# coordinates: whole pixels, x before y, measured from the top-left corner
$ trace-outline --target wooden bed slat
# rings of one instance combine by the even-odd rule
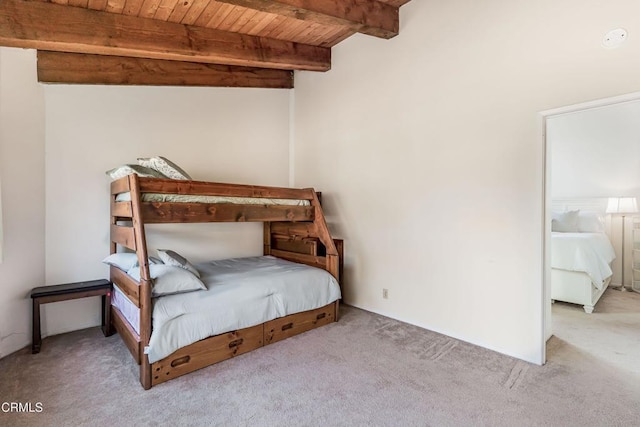
[[[317,238],[295,238],[279,235],[272,235],[273,237],[271,244],[271,249],[278,250],[287,251],[310,255],[318,256],[318,244],[319,242]]]
[[[259,222],[285,220],[294,221],[308,221],[314,219],[314,208],[309,206],[255,205],[225,204],[179,203],[161,202],[163,203],[141,203],[141,209],[145,224],[160,223],[193,223],[216,222]]]
[[[271,233],[276,234],[293,236],[308,237],[319,237],[315,225],[312,223],[306,222],[299,222],[295,223],[287,222],[271,222]]]
[[[294,199],[309,200],[313,199],[313,191],[309,189],[298,189],[274,187],[219,183],[215,183],[199,181],[185,181],[151,178],[139,178],[140,192],[145,193],[177,194],[184,195],[199,195],[264,198]]]
[[[204,339],[184,348],[178,350],[167,357],[151,365],[152,373],[152,385],[156,385],[174,378],[205,367],[218,362],[229,359],[256,349],[263,346],[264,323],[256,326],[222,334]]]
[[[113,283],[118,286],[119,289],[123,291],[128,298],[138,307],[140,307],[139,294],[139,285],[134,279],[124,272],[116,267],[112,266],[110,268],[110,278]]]
[[[326,261],[325,257],[311,255],[299,253],[280,250],[275,249],[271,248],[271,255],[290,261],[299,263],[323,269],[326,269]]]
[[[132,207],[130,202],[115,202],[115,201],[111,203],[111,216],[115,217],[126,218],[130,218],[133,216],[132,211]]]
[[[127,347],[138,365],[141,365],[140,352],[140,340],[139,336],[125,318],[123,314],[115,306],[111,306],[112,313],[111,314],[112,324],[121,337]]]
[[[115,225],[111,224],[111,240],[122,246],[126,247],[134,251],[138,250],[137,249],[133,227]]]
[[[112,195],[128,192],[130,191],[130,189],[128,177],[124,177],[111,182],[110,190]]]

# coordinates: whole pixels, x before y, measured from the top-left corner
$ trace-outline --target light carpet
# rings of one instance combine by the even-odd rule
[[[552,306],[552,329],[555,337],[591,355],[602,363],[627,371],[640,377],[640,293],[630,292],[621,292],[609,287],[597,304],[592,314],[586,314],[580,305],[557,302]]]
[[[13,426],[41,425],[70,426],[82,425],[261,426],[538,426],[637,426],[640,419],[640,377],[591,355],[577,346],[556,338],[549,341],[549,362],[544,366],[536,366],[432,332],[355,308],[343,307],[340,321],[201,370],[144,391],[138,381],[138,369],[118,335],[105,338],[97,327],[44,339],[41,354],[32,355],[25,349],[0,360],[0,401],[42,403],[42,413],[0,413],[0,425]]]

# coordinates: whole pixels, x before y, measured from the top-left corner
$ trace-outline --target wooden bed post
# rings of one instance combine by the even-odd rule
[[[336,280],[340,281],[339,268],[339,256],[338,251],[328,229],[320,203],[315,190],[310,189],[313,198],[311,203],[315,210],[314,223],[318,237],[326,249],[326,270],[336,278]]]
[[[140,190],[138,178],[137,174],[131,174],[129,179],[133,217],[132,218],[137,250],[137,256],[140,267],[140,347],[140,381],[145,390],[151,389],[152,383],[152,376],[151,367],[147,355],[144,351],[149,344],[151,334],[152,322],[151,291],[151,281],[149,269],[148,258],[144,225],[142,222],[142,217],[140,201]]]
[[[263,255],[270,255],[271,253],[271,222],[264,222],[264,242]]]
[[[318,196],[314,189],[310,189],[312,194],[313,199],[311,201],[312,206],[315,208],[314,223],[318,237],[325,247],[326,249],[326,270],[335,277],[339,284],[342,279],[340,276],[340,261],[341,257],[335,244],[335,243],[330,234]],[[339,317],[339,300],[336,300],[335,305],[335,321],[338,321]]]

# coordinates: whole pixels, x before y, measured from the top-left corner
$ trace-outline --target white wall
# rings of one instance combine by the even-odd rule
[[[296,145],[295,157],[296,185],[320,187],[335,232],[346,239],[346,302],[403,320],[533,362],[542,362],[543,146],[538,127],[539,111],[639,90],[640,61],[640,4],[636,0],[598,1],[489,1],[456,0],[445,2],[415,0],[401,8],[401,35],[389,41],[356,35],[333,49],[333,69],[326,74],[306,73],[296,74],[295,105]],[[619,49],[607,50],[599,45],[605,32],[623,25],[630,33],[628,42]],[[382,299],[382,288],[389,288],[389,300]]]
[[[37,83],[34,52],[17,49],[0,48],[0,173],[4,243],[3,241],[3,259],[0,265],[0,358],[31,343],[31,300],[28,295],[31,288],[44,285],[45,279],[44,229],[45,217],[44,190],[44,99],[42,89]]]
[[[136,161],[137,157],[160,155],[170,158],[199,180],[287,186],[288,180],[289,91],[281,90],[80,86],[45,86],[47,128],[46,133],[46,279],[49,284],[108,277],[108,269],[99,262],[109,253],[109,224],[108,179],[104,172],[118,165]],[[195,262],[207,259],[262,254],[262,225],[257,223],[244,224],[198,224],[147,226],[149,248],[173,248]],[[43,311],[44,333],[54,334],[99,324],[99,298],[46,305]]]
[[[548,117],[547,123],[547,142],[550,150],[551,184],[551,198],[575,197],[579,198],[628,196],[640,198],[640,101],[633,101]],[[612,219],[611,239],[618,257],[613,263],[614,276],[611,283],[620,284],[622,277],[621,272],[622,234],[621,217],[616,215]],[[625,284],[629,287],[631,280],[632,242],[631,237],[632,215],[626,217],[625,230]]]
[[[600,197],[631,196],[640,197],[640,100],[550,117],[547,121],[547,139],[551,152],[551,198],[578,197]]]

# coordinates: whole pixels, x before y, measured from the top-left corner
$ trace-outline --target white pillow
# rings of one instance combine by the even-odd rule
[[[200,274],[198,271],[186,258],[171,250],[166,250],[158,249],[157,251],[160,258],[166,265],[170,265],[182,268],[187,270],[199,278]]]
[[[579,233],[580,232],[603,233],[605,230],[604,222],[602,216],[598,212],[592,211],[584,211],[580,210],[578,216],[578,220],[577,225]]]
[[[207,289],[205,285],[193,274],[183,268],[162,264],[153,264],[149,266],[151,279],[153,279],[152,293],[152,297],[182,293]],[[138,281],[140,280],[140,268],[134,267],[127,272],[133,278]]]
[[[137,158],[139,164],[144,167],[150,168],[157,171],[171,179],[182,180],[191,180],[191,177],[181,168],[176,164],[166,158],[159,156],[148,158]]]
[[[128,272],[131,268],[135,267],[139,267],[139,265],[136,253],[128,252],[121,252],[112,254],[102,260],[103,263],[114,266],[126,272]],[[153,257],[149,257],[149,264],[161,264],[163,263],[160,259]]]
[[[552,231],[557,232],[578,232],[578,224],[579,210],[573,210],[575,211],[561,212],[552,212]]]

